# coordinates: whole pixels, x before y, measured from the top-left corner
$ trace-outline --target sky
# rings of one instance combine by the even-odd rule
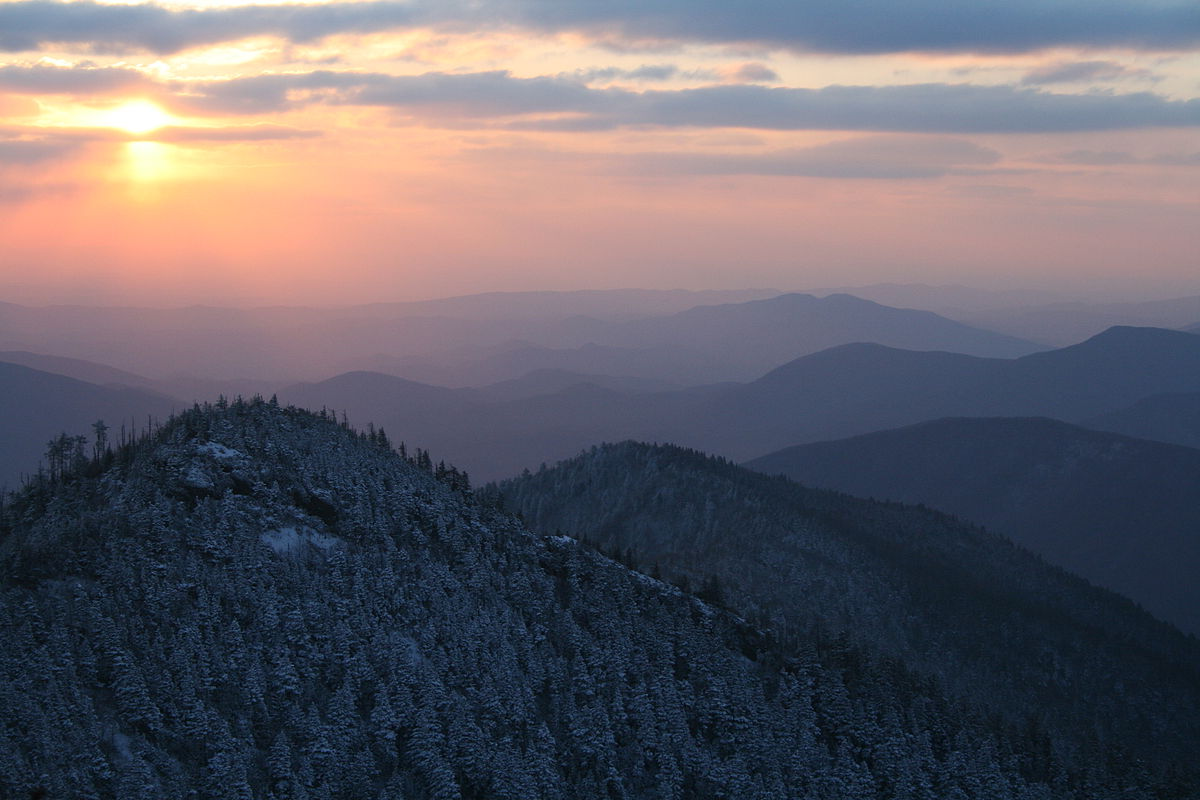
[[[0,301],[34,304],[339,304],[528,289],[769,287],[787,290],[884,282],[920,282],[1154,296],[1200,292],[1200,7],[1194,0],[738,0],[365,0],[350,2],[132,2],[0,0]]]

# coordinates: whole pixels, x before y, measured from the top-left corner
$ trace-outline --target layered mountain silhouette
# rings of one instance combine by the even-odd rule
[[[1160,394],[1145,398],[1127,407],[1092,418],[1084,422],[1087,427],[1119,433],[1142,438],[1200,448],[1200,392]]]
[[[150,416],[163,421],[179,404],[169,398],[149,390],[117,386],[102,386],[16,364],[0,362],[0,457],[0,487],[16,488],[24,477],[35,473],[47,450],[48,442],[63,433],[88,436],[91,448],[92,425],[98,420],[104,420],[116,438],[122,425],[127,425],[130,434],[145,427]]]
[[[1063,295],[1053,292],[1025,289],[985,289],[960,285],[934,285],[915,283],[880,283],[876,284],[808,290],[810,294],[821,296],[833,294],[848,294],[882,304],[895,307],[927,310],[957,320],[981,312],[1031,308],[1065,302]]]
[[[593,386],[625,394],[642,394],[683,388],[660,378],[642,378],[580,373],[557,369],[539,369],[530,371],[519,377],[480,387],[475,394],[489,400],[515,400],[553,394],[583,386]]]
[[[183,377],[208,380],[311,381],[349,370],[381,371],[424,382],[450,386],[483,386],[541,369],[560,369],[587,374],[658,379],[686,385],[728,380],[747,380],[803,354],[852,341],[875,341],[899,347],[952,350],[987,356],[1013,356],[1038,350],[1039,346],[957,323],[928,312],[891,308],[845,295],[824,298],[767,291],[725,292],[620,291],[499,293],[416,303],[384,304],[326,309],[284,308],[236,309],[197,307],[178,309],[96,308],[69,306],[38,308],[0,303],[0,349],[27,350],[105,363],[159,380]]]
[[[998,535],[930,510],[811,489],[680,448],[626,443],[593,448],[579,457],[501,484],[504,500],[540,531],[575,536],[716,598],[742,613],[802,642],[813,630],[832,630],[879,659],[900,661],[934,680],[981,712],[1022,727],[1034,719],[1054,750],[1129,748],[1127,756],[1169,771],[1192,760],[1200,718],[1195,709],[1200,645],[1121,598],[1051,566]]]
[[[1049,419],[986,418],[941,420],[851,438],[791,447],[749,462],[748,467],[765,473],[785,475],[804,484],[875,498],[926,504],[999,532],[1050,561],[1139,602],[1152,613],[1200,636],[1200,517],[1195,488],[1200,487],[1200,450],[1093,431]]]
[[[91,361],[38,354],[25,351],[0,351],[0,363],[14,364],[54,374],[62,375],[93,384],[123,386],[153,389],[153,382],[143,376]]]
[[[702,599],[623,566],[565,537],[533,535],[509,515],[468,494],[456,470],[431,470],[424,451],[404,459],[378,433],[356,434],[323,415],[239,402],[190,410],[144,439],[32,485],[0,509],[0,790],[3,797],[421,798],[918,798],[922,797],[1083,798],[1100,791],[1149,796],[1190,791],[1192,763],[1171,768],[1176,740],[1194,718],[1194,646],[1146,628],[1134,609],[1051,574],[1049,587],[1083,603],[1060,622],[1071,602],[1054,604],[1045,626],[1083,649],[1049,671],[1050,660],[1064,652],[1051,636],[1020,656],[1049,681],[1047,696],[1125,680],[1124,696],[1090,748],[1035,717],[1011,728],[976,715],[895,661],[878,662],[844,637],[817,632],[785,641]],[[1123,759],[1124,748],[1104,737],[1121,725],[1153,728],[1157,754],[1142,764]],[[1102,616],[1104,624],[1088,642],[1074,635],[1079,624]],[[1088,709],[1104,707],[1110,696],[1086,694]],[[1099,668],[1074,675],[1090,658]],[[1173,673],[1159,675],[1169,652]],[[1122,661],[1110,653],[1119,635]]]
[[[942,350],[994,357],[1014,357],[1043,349],[1028,342],[960,324],[930,312],[889,307],[843,293],[820,298],[806,294],[787,294],[745,303],[701,306],[669,316],[635,320],[588,331],[586,335],[597,344],[644,348],[665,348],[703,353],[716,364],[724,365],[721,374],[711,374],[710,379],[747,380],[796,357],[850,342],[868,341],[904,349]]]
[[[596,442],[629,439],[678,443],[744,461],[789,445],[855,435],[950,416],[1046,416],[1077,422],[1119,409],[1152,394],[1200,390],[1200,337],[1176,331],[1141,328],[1114,328],[1079,345],[1015,359],[989,359],[951,353],[908,351],[872,344],[844,345],[794,360],[754,381],[635,395],[588,387],[514,401],[494,401],[466,391],[441,389],[360,373],[280,391],[280,397],[301,406],[346,409],[354,420],[406,432],[405,436],[484,479],[504,478],[528,467],[565,458]]]
[[[968,323],[1048,345],[1059,346],[1075,343],[1113,326],[1145,326],[1177,329],[1194,324],[1200,317],[1200,295],[1173,299],[1137,302],[1095,303],[1070,302],[1045,304],[1022,308],[970,312],[954,317]]]

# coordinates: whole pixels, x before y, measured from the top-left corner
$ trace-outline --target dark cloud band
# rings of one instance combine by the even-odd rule
[[[101,53],[144,51],[167,55],[195,47],[265,35],[278,36],[294,42],[305,42],[340,33],[369,33],[412,25],[414,19],[411,5],[393,2],[330,3],[261,6],[251,5],[214,9],[171,9],[152,4],[123,5],[94,3],[89,0],[66,3],[47,0],[22,0],[0,3],[0,50],[15,51],[37,50],[52,44],[66,44]]]
[[[493,120],[495,124],[526,130],[569,131],[604,130],[631,126],[946,133],[1049,133],[1157,127],[1200,126],[1200,100],[1177,101],[1149,92],[1118,94],[1061,94],[1026,88],[956,84],[926,84],[883,87],[833,86],[820,89],[776,88],[754,85],[724,85],[691,89],[636,92],[617,88],[595,89],[567,78],[515,78],[501,71],[464,74],[429,73],[415,76],[328,72],[301,75],[270,75],[187,86],[189,106],[214,113],[279,111],[319,102],[390,107],[435,119],[466,118]]]
[[[216,9],[171,9],[151,4],[124,5],[38,0],[0,3],[0,50],[31,51],[53,44],[68,44],[96,52],[147,51],[162,54],[253,36],[272,35],[300,43],[339,33],[369,33],[416,26],[470,31],[514,27],[546,32],[579,31],[614,41],[642,40],[756,43],[774,47],[831,53],[952,52],[1017,52],[1064,46],[1164,50],[1188,49],[1200,43],[1200,5],[1190,0],[1018,0],[948,3],[943,0],[866,0],[807,2],[784,0],[498,0],[430,0],[236,6]]]
[[[18,94],[105,94],[152,87],[152,83],[144,74],[135,70],[122,68],[90,68],[41,65],[25,66],[10,65],[0,67],[0,90]]]

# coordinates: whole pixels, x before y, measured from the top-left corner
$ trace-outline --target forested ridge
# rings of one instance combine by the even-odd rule
[[[995,715],[1024,733],[1024,748],[1041,748],[1056,764],[1106,764],[1097,780],[1117,797],[1127,783],[1155,785],[1158,796],[1196,796],[1196,754],[1200,731],[1200,642],[1149,616],[1125,598],[1094,587],[985,530],[925,508],[873,501],[805,487],[783,478],[762,475],[688,449],[628,443],[595,447],[578,457],[499,485],[505,501],[538,531],[575,536],[652,573],[696,589],[777,633],[788,649],[819,635],[841,636],[873,660],[896,660],[978,714]]]
[[[627,568],[569,539],[530,533],[513,517],[466,491],[462,473],[433,466],[427,454],[400,456],[381,432],[357,434],[329,418],[257,401],[195,408],[143,439],[35,483],[4,505],[0,561],[0,796],[96,798],[789,798],[1097,798],[1104,765],[1055,760],[1043,749],[1027,749],[1006,724],[961,712],[900,663],[869,658],[844,638],[817,633],[794,646],[699,598]],[[1143,775],[1120,797],[1151,797],[1162,785]]]

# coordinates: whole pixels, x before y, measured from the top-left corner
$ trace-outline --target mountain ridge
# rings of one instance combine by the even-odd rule
[[[692,450],[627,442],[591,448],[578,457],[500,484],[503,498],[539,531],[565,533],[661,569],[666,576],[713,589],[749,617],[799,636],[828,625],[880,658],[896,658],[945,683],[953,696],[968,698],[983,713],[1005,717],[1031,709],[1055,735],[1070,738],[1083,730],[1108,730],[1101,740],[1128,742],[1128,727],[1146,708],[1127,694],[1133,683],[1145,688],[1164,680],[1186,695],[1200,690],[1195,681],[1200,643],[1138,609],[1132,602],[1049,565],[1003,538],[934,511],[802,487],[784,479],[762,475]],[[1183,711],[1171,737],[1147,744],[1140,756],[1155,759],[1173,747],[1186,760],[1200,720]]]
[[[1150,611],[1193,634],[1200,634],[1200,595],[1192,578],[1200,566],[1200,513],[1188,488],[1200,484],[1200,450],[1091,430],[1050,418],[947,418],[849,438],[790,447],[748,462],[747,467],[772,474],[783,474],[806,485],[908,503],[921,503],[985,526],[1093,582],[1134,598]]]

